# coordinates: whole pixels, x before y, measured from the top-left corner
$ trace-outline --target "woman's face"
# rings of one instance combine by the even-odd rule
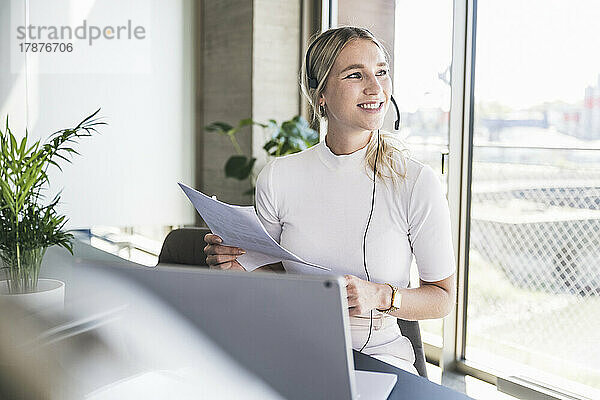
[[[347,133],[370,131],[378,129],[383,125],[384,117],[389,106],[390,97],[392,93],[392,83],[389,74],[389,67],[385,59],[385,55],[376,44],[369,40],[359,39],[347,43],[336,59],[328,77],[324,91],[321,96],[320,102],[324,102],[328,119],[328,131]]]

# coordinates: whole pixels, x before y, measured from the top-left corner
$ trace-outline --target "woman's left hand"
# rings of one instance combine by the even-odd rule
[[[349,313],[351,317],[365,313],[377,308],[381,309],[385,309],[389,308],[389,303],[386,308],[385,300],[388,296],[385,296],[386,291],[390,291],[388,302],[391,300],[391,290],[388,285],[375,283],[364,280],[352,275],[344,275],[346,282],[346,288],[348,303]]]

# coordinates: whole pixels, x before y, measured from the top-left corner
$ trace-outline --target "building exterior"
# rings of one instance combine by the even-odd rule
[[[588,86],[585,91],[584,102],[580,127],[577,137],[590,140],[600,139],[600,74],[596,86]]]

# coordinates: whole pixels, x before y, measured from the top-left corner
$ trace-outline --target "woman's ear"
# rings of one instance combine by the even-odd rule
[[[325,99],[322,93],[319,95],[318,104],[318,113],[321,117],[325,117],[326,116],[325,107],[325,103],[326,105]]]

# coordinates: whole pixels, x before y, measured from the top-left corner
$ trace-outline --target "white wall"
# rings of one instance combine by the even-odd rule
[[[194,211],[178,187],[177,181],[194,184],[193,89],[191,0],[104,0],[100,1],[66,0],[28,0],[29,24],[80,26],[83,20],[101,27],[123,25],[129,20],[145,29],[145,38],[136,40],[97,40],[90,47],[86,40],[71,40],[74,49],[73,53],[27,54],[27,61],[17,48],[16,26],[25,24],[25,0],[0,0],[0,48],[3,60],[0,67],[0,114],[3,120],[10,113],[13,129],[21,134],[26,124],[33,137],[45,137],[56,130],[76,125],[83,118],[100,107],[107,124],[96,137],[84,138],[76,148],[82,155],[74,157],[72,165],[64,163],[64,174],[52,173],[52,194],[63,188],[61,211],[70,218],[69,227],[88,227],[94,225],[134,226],[139,225],[174,225],[194,223]],[[10,52],[10,67],[3,61]]]

